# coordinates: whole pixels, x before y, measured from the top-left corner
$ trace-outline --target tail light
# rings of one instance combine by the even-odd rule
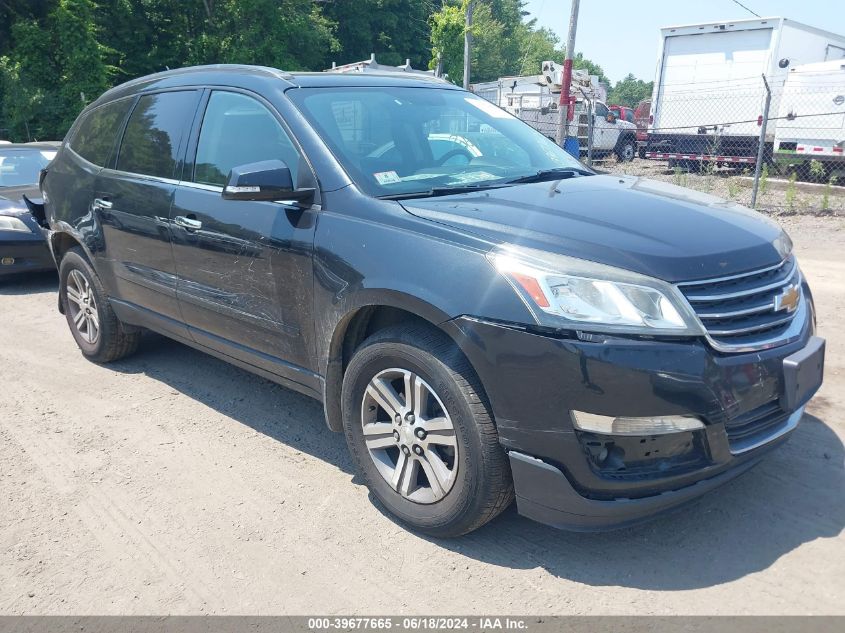
[[[761,127],[762,125],[763,120],[763,116],[761,115],[759,115],[757,119],[757,123],[758,127]]]
[[[653,115],[649,115],[649,124],[653,124],[654,119]]]

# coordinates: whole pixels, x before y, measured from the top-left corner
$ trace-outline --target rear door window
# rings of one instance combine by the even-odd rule
[[[217,186],[224,186],[231,168],[251,163],[275,159],[284,161],[290,170],[292,179],[296,184],[299,167],[299,154],[283,127],[269,109],[254,98],[241,94],[222,91],[216,91],[211,94],[203,120],[197,147],[193,182]]]
[[[132,102],[131,97],[106,104],[95,109],[86,114],[69,143],[71,149],[88,161],[103,168],[107,163],[120,128]]]
[[[191,119],[196,109],[197,91],[175,91],[142,96],[139,100],[128,121],[121,145],[117,165],[117,170],[143,175],[167,178],[173,178],[178,160],[182,138],[187,135]]]

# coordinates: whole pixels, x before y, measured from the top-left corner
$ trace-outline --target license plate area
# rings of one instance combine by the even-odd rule
[[[812,336],[804,348],[785,358],[783,362],[784,388],[780,404],[785,411],[791,412],[804,405],[815,393],[822,383],[825,349],[825,340],[819,337]]]

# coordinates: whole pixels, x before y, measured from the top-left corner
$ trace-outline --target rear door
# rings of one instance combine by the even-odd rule
[[[191,147],[193,159],[176,191],[171,216],[174,239],[173,245],[181,310],[194,341],[298,382],[301,367],[311,365],[311,356],[306,349],[304,328],[311,328],[312,282],[311,253],[316,215],[315,208],[302,208],[293,203],[224,200],[220,194],[232,167],[278,158],[289,166],[295,184],[316,187],[313,175],[272,106],[252,94],[216,89],[207,95],[204,111],[198,115]]]
[[[199,101],[200,90],[180,90],[142,95],[137,101],[125,127],[114,168],[104,169],[97,178],[92,206],[101,223],[106,257],[114,275],[117,299],[151,310],[162,329],[177,335],[185,336],[176,298],[176,273],[171,247],[169,213],[191,123]]]

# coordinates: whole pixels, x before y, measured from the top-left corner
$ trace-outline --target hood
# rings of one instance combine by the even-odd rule
[[[28,213],[28,209],[22,199],[24,195],[30,198],[40,198],[41,194],[38,185],[25,185],[27,186],[7,187],[0,188],[0,215],[18,215]]]
[[[776,223],[749,209],[716,197],[663,182],[633,177],[599,175],[523,185],[448,196],[405,200],[401,203],[411,214],[473,233],[495,243],[511,243],[615,266],[672,282],[719,277],[779,263],[790,249],[789,239]]]

